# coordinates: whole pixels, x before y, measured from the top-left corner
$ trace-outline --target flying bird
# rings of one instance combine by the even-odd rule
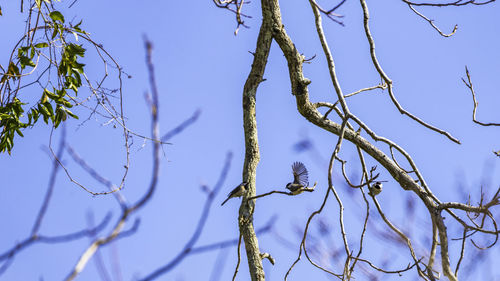
[[[293,182],[287,183],[286,188],[294,195],[296,195],[302,193],[307,186],[309,185],[308,178],[308,172],[304,164],[300,162],[294,162],[292,166],[292,171],[294,178]]]

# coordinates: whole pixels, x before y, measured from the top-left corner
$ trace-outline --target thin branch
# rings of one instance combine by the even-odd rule
[[[328,173],[329,188],[327,190],[320,208],[312,213],[307,220],[301,242],[299,248],[299,253],[297,258],[289,268],[285,276],[285,281],[286,281],[288,276],[291,272],[291,271],[301,258],[303,249],[307,258],[311,264],[320,269],[340,279],[342,278],[343,274],[337,274],[322,267],[318,265],[309,258],[306,248],[306,240],[309,227],[312,220],[316,215],[321,213],[323,209],[326,204],[330,191],[334,191],[333,186],[331,175],[333,168],[333,163],[338,152],[339,152],[343,137],[346,124],[347,124],[347,117],[343,123],[342,130],[334,150],[330,159]],[[342,231],[344,242],[346,242],[344,229],[342,225]],[[343,219],[342,216],[342,207],[340,204],[340,208],[341,216],[340,218],[341,224]],[[349,256],[348,245],[345,243],[347,254]]]
[[[160,156],[160,142],[153,142],[153,163],[151,181],[148,189],[141,199],[131,206],[123,210],[122,214],[109,235],[103,238],[96,239],[84,252],[80,257],[76,264],[66,279],[67,281],[72,280],[83,270],[90,259],[100,247],[107,244],[120,237],[125,223],[128,220],[129,216],[145,205],[149,201],[157,186],[159,174]],[[158,92],[154,90],[152,93],[153,94],[151,108],[151,129],[152,139],[159,139],[158,108]],[[146,54],[146,62],[149,66],[148,69],[153,70],[151,57],[152,49],[152,43],[146,40],[145,42]],[[155,81],[155,78],[150,78],[150,81]],[[156,85],[151,87],[156,90]],[[153,73],[149,73],[149,75],[154,75]]]
[[[234,273],[232,279],[232,281],[235,281],[237,274],[239,270],[239,266],[241,261],[241,248],[242,234],[239,235],[239,236],[237,248],[237,262]]]
[[[349,94],[344,95],[344,98],[347,98],[358,94],[363,92],[370,91],[377,89],[381,89],[383,90],[387,89],[387,84],[383,83],[385,84],[380,84],[375,86],[364,88]]]
[[[217,249],[230,247],[235,246],[238,244],[239,238],[236,239],[228,240],[214,243],[206,245],[193,247],[192,248],[190,252],[192,254],[196,254],[215,250]],[[261,227],[256,229],[256,235],[261,235],[269,232],[272,230],[277,217],[273,215],[265,225]]]
[[[343,22],[337,19],[338,18],[342,18],[345,16],[335,13],[334,12],[334,11],[341,7],[346,1],[347,0],[341,0],[339,3],[332,8],[328,10],[323,9],[320,5],[315,2],[314,3],[314,4],[319,11],[324,14],[331,20],[337,23],[342,26],[345,26]]]
[[[462,239],[461,247],[460,256],[455,269],[455,274],[458,278],[458,271],[460,267],[460,265],[463,259],[465,251],[466,239],[467,230],[468,229],[464,228],[463,235],[461,241]]]
[[[360,0],[361,5],[363,10],[363,19],[365,32],[370,48],[370,53],[372,60],[374,66],[379,74],[388,86],[388,92],[391,99],[394,105],[396,106],[400,113],[406,115],[420,124],[427,128],[446,136],[450,140],[460,145],[460,141],[447,132],[431,125],[423,121],[419,118],[405,110],[399,103],[396,99],[393,90],[392,81],[383,70],[376,56],[375,51],[375,45],[374,40],[371,34],[369,26],[369,13],[367,5],[365,0]]]
[[[470,0],[464,1],[466,0],[460,0],[448,2],[440,3],[419,3],[413,2],[406,0],[401,0],[405,3],[410,5],[419,6],[443,7],[454,6],[479,5],[485,5],[497,1],[495,0],[488,0],[481,2],[474,0]]]
[[[82,230],[67,234],[54,236],[37,235],[31,236],[22,241],[18,243],[13,247],[2,254],[0,254],[0,262],[7,262],[20,252],[20,251],[37,242],[42,243],[50,244],[61,243],[67,242],[90,236],[94,233],[102,231],[107,225],[109,222],[111,217],[109,213],[96,227],[92,228],[87,228]]]
[[[450,37],[455,34],[458,28],[458,25],[455,25],[451,33],[447,34],[443,33],[434,23],[434,20],[431,20],[426,17],[426,16],[419,12],[414,8],[412,4],[408,4],[408,5],[413,12],[428,22],[441,36],[446,37]]]
[[[437,247],[438,243],[439,243],[438,238],[438,233],[436,225],[433,220],[432,227],[432,241],[431,248],[427,265],[427,275],[429,276],[430,280],[435,281],[435,277],[433,271]]]
[[[393,224],[389,221],[383,212],[376,198],[377,197],[372,196],[373,201],[375,204],[380,215],[383,220],[402,240],[406,242],[407,245],[411,255],[416,265],[417,270],[419,274],[424,280],[428,280],[428,278],[424,271],[420,268],[419,263],[420,259],[417,259],[416,255],[414,250],[410,239],[400,230]]]
[[[201,109],[197,109],[193,114],[193,115],[184,121],[176,127],[165,134],[161,137],[161,141],[163,142],[167,142],[168,141],[175,136],[179,134],[197,121],[201,113]]]
[[[95,257],[94,262],[96,268],[98,273],[101,278],[101,280],[107,281],[111,281],[111,278],[107,270],[102,256],[101,251],[98,250]],[[93,227],[94,226],[94,222],[93,213],[89,212],[87,215],[87,223],[89,227]],[[90,238],[92,242],[96,237],[96,233],[92,233],[91,237]]]
[[[196,228],[191,237],[180,252],[166,264],[155,270],[140,280],[146,281],[147,280],[153,280],[175,268],[180,262],[189,255],[202,233],[210,212],[212,205],[213,201],[223,185],[228,173],[231,164],[232,154],[230,151],[226,156],[226,161],[225,159],[224,166],[218,180],[214,187],[208,195],[201,213],[201,215]]]
[[[349,272],[349,277],[351,277],[354,270],[356,264],[358,260],[361,255],[363,248],[364,237],[367,229],[367,227],[369,216],[370,207],[369,202],[366,196],[363,188],[360,188],[361,193],[366,206],[366,211],[365,218],[362,231],[360,237],[358,254],[354,257],[353,258],[354,260]],[[368,182],[369,182],[369,178],[367,173],[366,172],[366,166],[363,154],[360,148],[356,147],[358,154],[359,159],[362,166],[362,167],[363,175],[362,175],[360,181],[360,185],[362,185],[363,181]],[[363,176],[364,175],[365,178],[363,180]]]
[[[374,269],[383,273],[390,274],[397,274],[400,276],[402,276],[401,272],[402,273],[408,271],[417,265],[418,262],[420,262],[420,259],[417,263],[409,264],[408,264],[406,268],[398,270],[386,270],[376,266],[371,262],[368,260],[363,259],[354,257],[352,258],[355,259],[368,264],[368,265]]]
[[[465,70],[466,70],[467,82],[463,77],[462,80],[464,83],[469,89],[471,93],[473,100],[473,106],[474,104],[472,116],[473,122],[474,122],[482,126],[500,126],[500,123],[484,123],[476,119],[476,114],[478,103],[476,99],[475,92],[473,86],[468,68],[466,65]]]
[[[59,167],[58,162],[54,159],[52,162],[52,171],[50,177],[48,186],[42,205],[39,211],[35,222],[32,229],[31,234],[32,236],[37,234],[40,227],[45,214],[49,205],[50,201],[54,188]],[[66,136],[66,131],[65,126],[63,126],[58,149],[56,156],[58,158],[62,158],[66,144],[65,142]]]
[[[276,190],[272,191],[262,194],[250,197],[248,197],[248,200],[251,200],[267,196],[275,193],[282,194],[290,196],[295,196],[303,192],[312,192],[314,191],[317,184],[317,182],[315,182],[313,186],[309,187],[305,187],[300,189],[300,190],[295,191],[295,193],[290,192],[280,191]]]

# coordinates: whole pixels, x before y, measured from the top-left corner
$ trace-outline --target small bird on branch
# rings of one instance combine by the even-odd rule
[[[308,177],[308,172],[304,164],[300,162],[294,162],[292,166],[292,171],[294,178],[293,182],[287,183],[286,188],[294,195],[300,194],[304,191],[308,191],[310,192],[314,190],[315,189],[306,188],[309,186]]]
[[[225,204],[228,200],[234,197],[240,197],[244,195],[247,191],[247,187],[248,183],[247,182],[243,182],[236,187],[229,193],[227,198],[222,202],[221,206]]]

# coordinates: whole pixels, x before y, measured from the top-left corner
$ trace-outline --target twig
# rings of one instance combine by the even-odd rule
[[[201,109],[197,109],[193,114],[193,115],[184,121],[176,127],[165,134],[161,137],[161,141],[163,142],[167,142],[168,141],[176,135],[177,135],[183,131],[188,127],[193,124],[197,121],[201,113]]]
[[[157,186],[159,174],[160,156],[160,142],[153,142],[153,163],[151,181],[149,187],[144,195],[136,203],[122,211],[122,214],[109,235],[103,238],[96,239],[84,252],[80,257],[76,264],[66,279],[67,281],[72,280],[83,270],[90,258],[94,255],[98,248],[109,243],[118,238],[121,233],[125,223],[128,220],[129,216],[141,208],[149,201]],[[158,95],[157,91],[152,91],[153,96],[152,99],[153,103],[151,106],[151,129],[152,139],[159,139],[158,110]],[[147,39],[145,43],[146,51],[146,64],[152,64],[151,57],[152,49],[152,45]],[[154,82],[154,77],[149,80]],[[153,69],[152,67],[148,67],[149,70]],[[154,74],[150,73],[148,74],[152,75]]]
[[[210,192],[207,197],[206,201],[196,228],[191,237],[180,252],[166,264],[155,270],[140,280],[146,281],[155,279],[164,274],[168,272],[179,264],[193,249],[193,247],[200,237],[209,215],[212,204],[214,199],[220,190],[227,176],[231,164],[232,152],[227,153],[225,163],[218,180],[214,187]]]
[[[419,6],[443,7],[452,6],[465,6],[470,4],[471,5],[485,5],[497,1],[495,0],[487,0],[483,2],[476,2],[476,0],[469,0],[465,1],[463,0],[459,0],[441,3],[417,3],[406,0],[401,0],[405,3],[410,5]]]
[[[473,122],[474,122],[482,126],[500,126],[500,123],[484,123],[476,119],[476,114],[478,103],[475,96],[475,92],[473,86],[468,68],[467,69],[467,65],[465,68],[468,82],[463,78],[462,79],[463,83],[468,87],[471,93],[473,100],[473,106],[474,104],[472,116]]]
[[[330,159],[328,174],[329,187],[327,190],[320,208],[312,213],[307,220],[301,242],[299,248],[299,253],[297,258],[290,267],[285,275],[285,281],[287,278],[294,266],[297,264],[301,257],[303,250],[310,263],[320,269],[340,279],[344,274],[337,274],[322,267],[313,262],[308,256],[305,243],[306,243],[307,233],[311,222],[314,216],[315,216],[321,212],[326,204],[330,191],[334,191],[332,181],[331,175],[333,168],[333,163],[338,152],[339,152],[343,137],[346,124],[347,124],[347,117],[342,124],[342,130],[337,142],[337,144],[334,150]],[[344,234],[343,227],[341,232]],[[346,249],[348,253],[348,245]],[[342,214],[342,209],[340,210],[341,214]],[[342,223],[342,218],[340,218],[340,219]],[[345,236],[343,235],[344,240]]]
[[[407,236],[389,221],[381,209],[380,205],[375,197],[372,196],[373,202],[374,202],[381,217],[388,226],[397,234],[398,234],[401,239],[406,242],[407,245],[411,255],[416,265],[417,270],[419,274],[424,280],[428,280],[428,279],[424,271],[420,268],[418,264],[420,260],[421,259],[417,259],[417,258],[410,240]]]
[[[447,34],[443,33],[434,23],[434,21],[427,18],[426,16],[419,12],[415,9],[414,8],[412,4],[408,4],[408,5],[413,12],[428,22],[441,36],[446,37],[450,37],[455,34],[458,28],[458,25],[455,25],[451,33]]]
[[[55,158],[52,162],[52,170],[49,181],[48,187],[41,207],[39,211],[31,232],[31,236],[36,235],[41,225],[43,219],[48,207],[54,188],[58,171],[59,166]],[[65,126],[63,126],[58,149],[56,156],[58,158],[62,158],[66,144],[65,142],[66,136],[66,131]]]
[[[290,196],[295,196],[299,194],[297,193],[288,192],[275,190],[266,193],[250,197],[247,198],[247,200],[251,200],[267,196],[275,193],[282,194]],[[317,182],[316,181],[312,187],[305,187],[295,192],[304,192],[304,191],[308,192],[312,192],[314,191],[317,184]]]
[[[385,84],[380,84],[375,86],[364,88],[349,94],[344,95],[344,98],[347,98],[358,94],[366,91],[370,91],[376,89],[380,89],[384,90],[387,89],[387,84],[383,83]]]
[[[237,239],[228,240],[214,243],[206,245],[193,247],[189,253],[194,254],[203,253],[208,251],[212,251],[216,249],[224,248],[234,246],[238,244],[239,238],[235,238]],[[256,233],[257,235],[261,235],[266,233],[272,230],[277,217],[276,216],[272,216],[267,223],[263,226],[259,228],[257,228]]]
[[[461,246],[460,256],[455,269],[455,275],[458,276],[458,271],[460,267],[460,265],[463,259],[465,251],[466,238],[467,230],[468,229],[464,228]]]
[[[235,281],[235,279],[237,275],[238,272],[241,259],[241,248],[242,234],[239,235],[237,250],[237,262],[234,273],[232,279],[232,281]]]
[[[368,260],[363,259],[355,257],[352,258],[366,263],[371,267],[376,270],[387,274],[397,274],[400,276],[402,276],[401,272],[402,273],[409,270],[417,265],[417,263],[409,264],[408,265],[406,268],[398,270],[386,270],[376,266],[371,262]],[[417,261],[420,262],[420,260]]]
[[[397,108],[401,114],[407,115],[409,117],[422,125],[427,128],[446,136],[449,139],[458,144],[460,144],[460,141],[447,132],[438,128],[428,124],[404,109],[403,108],[396,99],[393,92],[392,81],[386,74],[383,70],[376,56],[375,51],[375,45],[374,40],[371,34],[369,26],[369,13],[367,5],[365,0],[360,0],[361,5],[363,10],[364,26],[366,37],[370,46],[370,53],[372,60],[373,64],[377,71],[388,86],[388,92],[391,99],[393,103]]]

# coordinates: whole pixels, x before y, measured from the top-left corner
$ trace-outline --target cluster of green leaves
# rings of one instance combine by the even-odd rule
[[[69,44],[64,47],[61,60],[58,69],[60,75],[64,77],[64,87],[68,89],[72,89],[76,93],[78,92],[78,88],[82,85],[81,77],[80,74],[83,74],[85,65],[77,61],[78,56],[83,57],[85,52],[85,50],[82,46],[74,44]]]
[[[18,99],[14,98],[12,102],[0,107],[0,127],[3,128],[0,137],[0,153],[7,151],[10,155],[10,152],[13,147],[13,141],[15,133],[16,133],[22,137],[23,135],[20,129],[25,128],[29,125],[28,124],[21,122],[19,118],[23,116],[24,109],[22,107],[23,103]]]
[[[79,118],[68,109],[74,106],[71,102],[72,98],[67,94],[67,90],[71,89],[77,96],[78,88],[82,86],[82,81],[81,76],[84,72],[84,64],[78,61],[78,59],[84,57],[86,50],[81,45],[66,42],[65,35],[71,32],[78,40],[78,34],[88,34],[80,28],[81,22],[74,26],[64,26],[65,20],[63,15],[58,11],[53,11],[48,14],[50,19],[45,24],[52,29],[52,34],[50,42],[43,42],[34,44],[30,41],[27,46],[18,47],[17,52],[17,62],[10,61],[7,70],[0,79],[0,86],[9,82],[9,80],[15,81],[20,79],[24,69],[37,67],[34,61],[35,56],[41,53],[43,48],[51,47],[56,48],[54,44],[55,41],[62,43],[61,54],[57,69],[58,77],[63,82],[59,89],[53,88],[51,92],[47,87],[43,89],[42,96],[38,102],[28,110],[28,120],[23,122],[21,119],[26,109],[27,104],[18,99],[16,90],[14,95],[2,104],[0,104],[0,153],[7,152],[10,154],[14,144],[14,137],[16,133],[23,138],[22,129],[35,125],[41,116],[46,124],[50,122],[56,129],[62,121],[66,121],[69,116],[77,119]],[[41,9],[42,2],[37,0],[37,6]],[[11,87],[3,87],[6,89]]]
[[[78,119],[78,117],[69,110],[73,106],[67,97],[66,91],[65,89],[52,91],[45,89],[41,99],[35,108],[31,108],[28,114],[28,122],[24,123],[20,119],[23,115],[24,111],[23,106],[27,103],[22,103],[18,98],[14,98],[13,101],[4,106],[0,106],[0,127],[3,128],[0,137],[0,153],[7,152],[10,154],[14,144],[14,139],[15,133],[22,137],[24,136],[20,130],[34,125],[38,120],[41,115],[45,123],[48,124],[50,120],[56,129],[62,121],[66,121],[69,116]],[[52,104],[53,102],[55,105],[55,110]]]

